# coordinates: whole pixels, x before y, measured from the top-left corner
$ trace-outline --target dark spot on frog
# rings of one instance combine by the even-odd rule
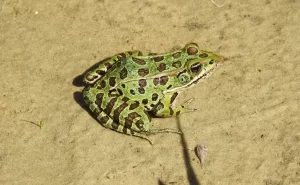
[[[158,94],[157,93],[153,93],[152,96],[152,101],[156,101],[158,98]]]
[[[127,73],[128,73],[126,68],[124,67],[120,72],[120,79],[125,79],[127,77]]]
[[[145,61],[137,58],[132,58],[132,60],[136,63],[140,65],[144,65],[147,63]]]
[[[144,122],[141,120],[137,120],[135,124],[136,126],[139,130],[143,130],[143,128]]]
[[[115,121],[119,120],[120,113],[129,105],[125,102],[124,103],[119,106],[119,107],[115,109],[113,114],[113,118]]]
[[[142,102],[143,104],[147,104],[148,103],[148,99],[143,99]]]
[[[104,94],[102,93],[98,93],[96,96],[96,100],[95,103],[100,106],[101,106],[101,105],[103,98]]]
[[[171,85],[170,85],[166,88],[169,89],[173,86]]]
[[[160,85],[166,85],[166,84],[168,81],[168,77],[166,76],[161,76],[160,79]]]
[[[118,88],[117,89],[117,90],[119,94],[119,96],[122,96],[123,94],[122,90]]]
[[[153,83],[156,87],[159,83],[159,78],[154,78],[153,81]]]
[[[121,84],[122,88],[125,88],[127,86],[125,84]]]
[[[105,80],[102,80],[100,83],[101,88],[105,88],[106,84]]]
[[[147,83],[146,79],[140,79],[138,82],[140,87],[144,87],[148,84]]]
[[[215,62],[212,60],[208,62],[210,63],[208,64],[213,64]]]
[[[143,87],[139,87],[141,88],[138,88],[138,90],[140,94],[144,94],[145,93],[145,89]]]
[[[206,53],[202,53],[198,56],[201,58],[205,58],[208,57],[208,54]]]
[[[159,62],[163,60],[165,58],[163,56],[159,56],[152,59],[156,62]]]
[[[131,99],[128,98],[128,97],[124,97],[123,96],[122,101],[126,102]]]
[[[114,122],[111,124],[113,130],[114,128],[115,130],[118,129],[119,125],[118,123]]]
[[[112,88],[113,87],[116,85],[116,77],[110,77],[109,80],[109,84]]]
[[[178,92],[175,92],[172,96],[170,102],[172,104],[178,95]]]
[[[172,55],[174,59],[176,59],[180,57],[181,56],[181,52],[177,52]]]
[[[133,110],[137,108],[138,106],[139,108],[139,103],[140,102],[136,101],[130,105],[129,110]]]
[[[149,74],[149,69],[147,68],[142,68],[138,70],[138,74],[143,77]],[[126,75],[127,77],[127,74]]]
[[[127,119],[132,122],[135,118],[140,117],[141,117],[138,113],[134,112],[132,112],[128,114],[127,118],[124,119]]]
[[[173,109],[171,108],[173,107],[169,107],[169,111],[170,115],[173,115],[174,113]]]
[[[128,119],[126,116],[125,121],[125,123],[124,127],[130,129],[132,127],[132,123],[133,121]],[[127,129],[126,132],[124,133],[127,133]]]
[[[130,93],[133,95],[135,95],[135,91],[132,89],[130,89]]]
[[[99,119],[99,120],[101,124],[105,124],[109,119],[109,117],[108,116],[104,116]]]
[[[110,114],[112,109],[113,109],[115,102],[116,104],[117,98],[112,98],[107,104],[106,109],[105,107],[104,111],[106,114]]]
[[[164,63],[160,63],[158,67],[157,68],[158,71],[161,72],[165,70],[166,70],[166,64]]]
[[[96,73],[102,76],[105,75],[106,72],[102,70],[96,70]]]

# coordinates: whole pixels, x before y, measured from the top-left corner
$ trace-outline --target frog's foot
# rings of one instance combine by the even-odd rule
[[[178,108],[182,110],[180,110],[180,113],[191,112],[198,110],[196,109],[190,109],[185,107],[190,104],[194,99],[195,101],[195,98],[192,98],[188,100],[181,105],[181,109],[180,107]]]
[[[191,103],[194,99],[195,98],[192,98],[188,100],[185,103],[180,106],[176,107],[175,108],[170,105],[166,105],[162,104],[165,102],[161,102],[152,112],[153,112],[155,116],[162,117],[166,117],[175,116],[184,113],[188,112],[192,112],[198,109],[192,109],[186,108],[187,105]]]
[[[153,145],[153,141],[148,137],[145,135],[141,133],[135,132],[131,130],[130,132],[132,133],[127,135],[130,135],[144,139],[148,140],[148,142],[152,145]]]
[[[151,134],[162,133],[174,133],[181,134],[183,133],[179,131],[174,129],[165,128],[161,129],[152,129],[147,132]]]

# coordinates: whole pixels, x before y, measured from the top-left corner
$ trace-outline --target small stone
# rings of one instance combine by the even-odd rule
[[[201,164],[205,163],[204,162],[204,160],[206,156],[208,151],[208,147],[206,145],[202,144],[201,145],[197,145],[195,148],[195,152],[200,161]]]
[[[109,172],[106,176],[107,179],[111,179],[115,178],[115,176],[114,172]]]

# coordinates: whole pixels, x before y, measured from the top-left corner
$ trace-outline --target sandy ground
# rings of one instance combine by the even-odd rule
[[[110,0],[71,0],[67,1],[51,0],[1,0],[0,25],[1,29],[0,88],[0,185],[51,185],[56,184],[67,185],[102,184],[111,185],[128,184],[137,185],[170,184],[174,185],[197,184],[207,185],[240,184],[267,185],[296,184],[300,182],[300,72],[300,2],[296,0],[271,1],[271,0],[226,1],[224,7],[218,7],[209,0],[170,0],[166,1],[152,0],[146,1],[128,0],[124,1]],[[202,49],[215,52],[227,59],[206,81],[183,92],[179,98],[179,103],[191,97],[197,98],[190,106],[199,109],[195,112],[181,115],[179,118],[153,119],[153,128],[181,128],[184,133],[183,138],[176,134],[166,134],[150,136],[155,143],[152,147],[147,141],[124,135],[105,129],[96,121],[77,103],[76,98],[83,87],[74,86],[73,80],[96,62],[120,52],[135,49],[147,52],[166,52],[190,42],[198,43]],[[209,151],[202,166],[193,151],[197,144],[207,144]],[[38,126],[39,122],[43,123],[42,129]]]

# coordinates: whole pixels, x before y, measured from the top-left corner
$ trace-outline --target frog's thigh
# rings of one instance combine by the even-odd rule
[[[133,132],[140,132],[140,133],[149,131],[151,124],[150,126],[151,119],[148,113],[148,112],[145,111],[143,106],[137,101],[133,101],[129,100],[125,102],[122,99],[122,103],[115,110],[112,116],[114,120],[118,119],[120,126],[123,126],[129,129]]]
[[[123,125],[115,121],[110,117],[103,111],[102,111],[97,114],[97,120],[105,127],[110,129],[124,134],[133,136],[148,140],[151,143],[149,144],[153,144],[152,140],[147,137],[147,136],[142,133],[137,132],[129,127],[128,129],[126,125]]]
[[[127,108],[127,104],[129,106],[132,104],[120,100],[121,105],[120,105],[116,108],[112,107],[110,108],[114,109],[113,114],[113,116],[109,116],[101,107],[109,107],[112,105],[108,106],[109,103],[102,102],[102,96],[94,96],[93,94],[97,93],[100,94],[101,92],[97,89],[93,87],[88,87],[83,90],[84,99],[87,104],[89,105],[89,108],[95,116],[101,125],[112,130],[125,134],[134,136],[142,138],[147,140],[152,144],[153,144],[151,140],[146,136],[142,133],[139,133],[135,130],[130,127],[126,127],[130,125],[135,124],[136,125],[141,122],[137,120],[139,119],[133,119],[135,114],[128,114],[127,116],[123,116],[122,111],[124,107]],[[141,130],[149,129],[147,124],[145,125],[141,125],[143,126],[137,125],[140,127],[144,129]],[[127,121],[122,120],[118,115],[120,115],[124,117]],[[113,97],[111,99],[106,102],[112,102]],[[149,124],[150,120],[148,120]],[[88,96],[91,95],[92,93],[92,96]],[[114,119],[111,118],[113,117]],[[131,122],[132,119],[132,123]]]
[[[172,105],[178,95],[178,92],[171,92],[163,94],[166,95],[161,99],[159,104],[157,106],[153,111],[154,115],[160,117],[166,117],[175,116],[185,112],[193,111],[192,110],[185,108],[184,105],[183,105],[176,107],[172,107]]]

